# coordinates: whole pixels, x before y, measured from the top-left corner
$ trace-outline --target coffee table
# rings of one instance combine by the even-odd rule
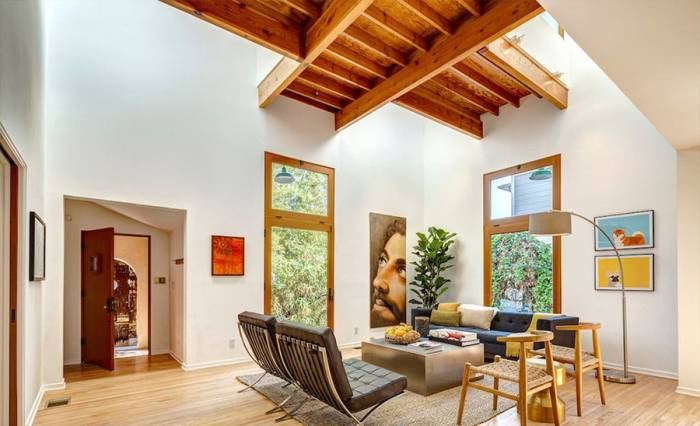
[[[407,390],[426,396],[457,386],[461,385],[465,363],[469,362],[473,365],[482,365],[484,361],[484,344],[479,344],[465,347],[461,347],[442,343],[442,351],[430,354],[426,354],[424,349],[418,348],[408,345],[399,345],[386,342],[383,338],[366,340],[361,344],[362,360],[408,377]],[[477,380],[483,377],[480,375],[471,377],[471,380]]]

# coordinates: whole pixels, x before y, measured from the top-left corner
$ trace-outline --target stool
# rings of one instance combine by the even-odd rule
[[[543,390],[529,396],[527,413],[528,419],[536,422],[553,423],[554,421],[552,414],[550,396],[548,390]],[[561,386],[565,384],[566,380],[566,369],[560,362],[553,361],[554,376],[557,386]],[[546,360],[543,358],[530,358],[526,361],[528,365],[538,367],[546,371]],[[565,419],[566,404],[558,397],[557,410],[559,414],[559,420],[563,423]]]

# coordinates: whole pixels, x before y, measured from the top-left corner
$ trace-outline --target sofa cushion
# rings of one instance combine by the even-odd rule
[[[355,358],[342,361],[352,390],[352,398],[345,403],[352,412],[360,411],[393,396],[400,394],[407,387],[407,380],[404,376],[363,361]]]
[[[456,312],[433,310],[431,314],[430,321],[431,324],[441,325],[453,327],[458,327],[460,324],[460,313]]]
[[[444,302],[439,304],[438,305],[438,310],[442,311],[457,312],[458,308],[460,305],[460,303],[454,302]]]
[[[491,323],[491,329],[502,331],[507,331],[513,333],[525,332],[529,327],[532,320],[533,313],[531,313],[499,311],[494,317]]]
[[[470,304],[463,304],[459,306],[458,311],[460,314],[460,326],[465,327],[474,327],[483,329],[487,329],[491,328],[491,322],[497,312],[496,308]]]
[[[497,338],[510,335],[512,333],[503,331],[493,330],[480,330],[476,332],[479,339],[482,343],[503,343],[497,341]]]

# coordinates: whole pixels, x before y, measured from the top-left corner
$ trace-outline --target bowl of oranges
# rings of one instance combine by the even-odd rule
[[[397,326],[389,327],[385,332],[385,341],[390,343],[406,345],[416,342],[420,340],[420,334],[411,327],[412,326],[402,323]]]

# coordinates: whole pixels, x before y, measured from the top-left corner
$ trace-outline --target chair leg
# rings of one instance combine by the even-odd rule
[[[552,416],[555,426],[559,426],[561,419],[559,418],[558,403],[558,394],[556,384],[554,380],[549,390],[552,410]]]
[[[469,382],[471,363],[465,363],[463,377],[462,386],[460,396],[460,401],[458,411],[457,420],[456,424],[461,426],[462,422],[463,412],[465,404],[466,395],[470,381]]]
[[[493,397],[493,410],[495,411],[497,410],[498,402],[498,394],[494,392]],[[498,391],[499,389],[499,379],[498,377],[494,377],[493,382],[493,386],[494,390]]]
[[[265,412],[266,415],[280,411],[283,411],[283,406],[292,399],[299,389],[297,388],[286,398],[283,401],[276,405],[276,407],[272,409]]]
[[[600,347],[599,343],[597,330],[592,330],[592,334],[594,349],[594,355],[598,360],[597,371],[599,391],[601,404],[604,405],[606,404],[606,398],[605,394],[604,381],[602,361],[602,356],[600,351]]]
[[[583,376],[581,368],[577,368],[574,372],[576,385],[576,394],[577,414],[579,417],[582,416],[582,395],[583,391],[582,387],[583,381]]]
[[[241,393],[252,388],[259,382],[267,375],[267,372],[264,372],[256,381],[248,385],[243,389],[239,390],[238,393]]]
[[[520,425],[522,426],[526,426],[527,424],[527,393],[525,392],[521,392],[518,396],[518,405],[520,409],[519,415],[520,421]]]

